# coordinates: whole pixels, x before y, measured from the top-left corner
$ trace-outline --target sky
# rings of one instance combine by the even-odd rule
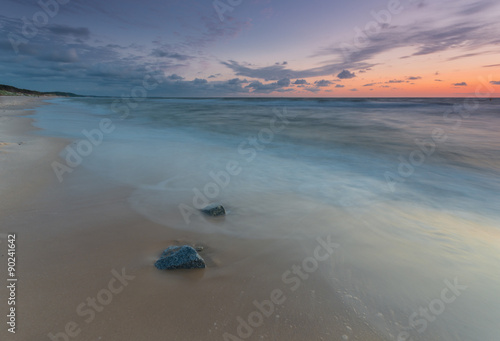
[[[257,0],[34,0],[0,0],[2,7],[0,14],[0,83],[41,91],[63,91],[86,95],[120,96],[259,97],[446,97],[476,96],[480,94],[500,97],[500,1],[496,0]]]

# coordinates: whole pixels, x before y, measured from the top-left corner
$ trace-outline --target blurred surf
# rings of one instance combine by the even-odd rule
[[[496,319],[500,314],[500,252],[498,247],[500,240],[500,145],[498,100],[477,99],[477,107],[462,99],[249,99],[146,99],[125,117],[112,111],[114,99],[100,98],[50,100],[56,105],[39,108],[35,117],[44,134],[68,137],[78,142],[89,138],[81,132],[98,129],[101,119],[110,119],[114,128],[111,133],[103,133],[103,138],[74,170],[77,177],[79,167],[100,174],[111,182],[128,185],[134,190],[128,201],[132,208],[154,222],[179,229],[257,239],[288,238],[300,239],[332,235],[342,250],[333,270],[322,273],[327,280],[341,285],[346,303],[390,338],[408,340],[429,339],[429,333],[444,340],[493,340],[499,335]],[[445,306],[446,311],[426,318],[417,314],[439,296],[447,282],[456,280],[467,287],[463,294]],[[211,220],[198,214],[198,208],[209,202],[224,204],[229,213],[223,220]],[[427,322],[424,333],[422,318]]]

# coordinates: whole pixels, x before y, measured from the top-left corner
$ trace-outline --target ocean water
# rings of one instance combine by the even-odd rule
[[[207,233],[221,233],[240,238],[263,239],[313,239],[319,236],[330,236],[341,248],[340,256],[330,270],[320,274],[337,287],[345,303],[391,340],[497,340],[500,336],[500,174],[500,103],[498,99],[252,99],[149,99],[126,106],[125,100],[108,98],[52,99],[52,105],[39,108],[34,116],[42,134],[65,137],[74,141],[61,155],[73,172],[60,174],[60,180],[86,172],[96,172],[111,183],[128,186],[133,190],[128,200],[130,207],[151,221],[178,229]],[[197,209],[209,203],[222,203],[229,213],[224,219],[207,219]]]

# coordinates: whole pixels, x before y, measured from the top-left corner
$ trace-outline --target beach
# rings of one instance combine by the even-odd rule
[[[16,235],[16,334],[1,328],[1,340],[310,340],[489,340],[495,333],[497,273],[491,272],[500,259],[495,245],[499,238],[495,200],[498,168],[494,125],[488,124],[496,103],[481,102],[482,109],[464,121],[459,131],[442,119],[441,112],[460,100],[224,99],[150,99],[126,116],[112,111],[114,98],[1,98],[1,233]],[[203,248],[199,253],[206,262],[206,269],[159,271],[153,264],[169,245],[189,245]],[[429,151],[426,159],[410,175],[399,169],[402,155],[415,155],[414,150]],[[227,215],[216,219],[201,215],[198,208],[209,202],[224,204]],[[7,273],[6,243],[2,240],[1,274]],[[386,172],[400,177],[388,182]],[[4,284],[0,291],[5,298],[9,290]]]
[[[74,174],[68,174],[60,184],[51,167],[53,161],[62,161],[59,152],[72,141],[34,134],[33,119],[26,117],[27,110],[42,105],[42,100],[24,97],[1,97],[1,134],[2,144],[1,219],[2,233],[15,233],[17,258],[16,333],[8,333],[4,325],[1,330],[1,340],[149,340],[153,339],[200,340],[274,339],[301,340],[307,339],[342,340],[382,340],[367,323],[355,315],[323,279],[323,273],[334,271],[335,253],[320,262],[307,279],[297,280],[297,275],[289,275],[287,284],[282,278],[284,273],[308,257],[314,257],[314,250],[321,244],[316,240],[243,239],[215,233],[209,234],[174,229],[152,222],[130,209],[127,198],[132,190],[129,186],[117,186],[83,169]],[[197,270],[159,271],[152,265],[163,249],[172,244],[203,245],[204,249],[200,253],[207,263],[207,268]],[[6,244],[2,240],[2,256],[1,273],[6,274]],[[272,296],[278,302],[263,307],[254,303],[272,302]],[[7,297],[6,287],[2,284],[2,297]],[[328,255],[326,248],[320,256]]]
[[[315,1],[128,1],[10,0],[0,16],[0,234],[0,341],[323,341],[500,341],[500,65],[498,59],[500,2],[491,0],[443,1],[403,0]]]
[[[46,185],[46,182],[52,180],[52,172],[45,166],[51,166],[44,162],[44,158],[54,158],[64,145],[56,139],[40,138],[27,134],[32,130],[36,129],[31,124],[31,119],[25,117],[28,110],[42,104],[42,100],[38,98],[24,97],[11,97],[1,96],[0,101],[1,109],[1,135],[0,150],[2,173],[1,191],[5,193],[2,197],[2,208],[7,212],[22,205],[24,201],[38,191],[39,187]],[[39,172],[36,177],[31,177],[35,168]]]

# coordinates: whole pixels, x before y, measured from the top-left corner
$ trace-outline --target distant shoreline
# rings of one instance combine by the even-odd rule
[[[73,93],[65,92],[41,92],[25,89],[16,88],[16,87],[8,85],[0,84],[0,96],[16,96],[39,97],[49,97],[53,96],[66,97],[84,97]]]

